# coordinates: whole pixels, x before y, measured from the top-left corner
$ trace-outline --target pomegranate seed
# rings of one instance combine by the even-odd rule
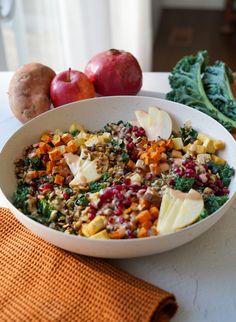
[[[110,224],[114,223],[114,217],[110,217],[109,216],[108,221]]]
[[[128,137],[127,140],[129,143],[133,142],[133,139],[130,137]]]
[[[169,182],[169,185],[172,186],[175,184],[175,180],[173,179],[172,178]]]
[[[128,151],[132,151],[134,149],[135,145],[132,141],[130,144],[129,142],[126,146]]]
[[[63,198],[68,199],[70,198],[70,196],[68,192],[63,192]]]
[[[122,225],[125,221],[126,220],[122,217],[121,218],[120,216],[119,221]]]
[[[200,181],[198,180],[194,183],[199,187],[203,187],[205,185]]]
[[[96,214],[97,210],[98,209],[94,208],[91,204],[90,207],[90,208],[89,212],[94,215]]]
[[[194,170],[192,169],[186,169],[186,176],[191,178],[195,178],[196,176],[196,174]]]
[[[227,187],[223,187],[222,192],[224,194],[228,194],[229,193],[229,189]]]
[[[31,187],[36,188],[37,187],[37,183],[35,181],[31,181],[30,184]]]
[[[132,185],[130,187],[132,191],[137,192],[140,190],[141,186],[136,184]]]
[[[132,152],[131,159],[133,162],[137,162],[138,158],[138,156],[137,152],[133,153]]]
[[[119,216],[123,213],[123,208],[120,204],[115,211],[115,214]]]
[[[53,187],[50,183],[46,183],[44,184],[43,184],[39,187],[39,191],[44,193],[45,192],[49,190],[52,190],[53,188]]]
[[[42,158],[42,161],[45,163],[49,161],[49,157],[48,154],[44,154]]]
[[[124,201],[123,199],[123,206],[125,207],[129,207],[131,205],[131,201],[129,199],[125,199]]]
[[[95,215],[91,213],[88,215],[88,219],[92,221],[95,217]]]
[[[219,179],[216,180],[216,184],[219,188],[223,188],[223,184],[221,180]]]
[[[132,129],[131,127],[129,128],[127,128],[126,131],[127,135],[129,133],[131,133]]]
[[[130,185],[131,181],[130,179],[125,179],[124,182],[125,185]]]
[[[133,132],[134,132],[138,131],[138,127],[137,126],[133,126],[133,129],[132,127]]]

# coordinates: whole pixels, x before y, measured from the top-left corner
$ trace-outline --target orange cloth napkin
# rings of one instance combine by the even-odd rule
[[[0,321],[22,321],[63,322],[67,321],[104,322],[123,322],[169,321],[177,309],[175,298],[172,294],[132,276],[102,260],[83,256],[77,256],[53,246],[34,235],[16,220],[9,210],[0,208]]]

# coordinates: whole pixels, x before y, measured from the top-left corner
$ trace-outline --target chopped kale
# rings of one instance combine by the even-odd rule
[[[227,187],[228,187],[231,181],[231,177],[234,176],[235,170],[228,165],[229,164],[222,165],[218,165],[216,164],[212,161],[211,160],[208,164],[209,169],[211,170],[213,174],[219,173],[220,178],[222,181],[224,186]]]
[[[26,158],[25,163],[26,166],[30,166],[33,170],[42,170],[43,168],[43,164],[41,159],[37,157],[35,158]]]
[[[210,215],[218,209],[229,199],[227,195],[220,196],[210,195],[208,196],[204,196],[204,206],[206,210],[205,215]]]
[[[89,184],[89,189],[91,193],[92,191],[92,193],[100,191],[100,190],[105,188],[106,186],[106,184],[104,183],[94,182]]]
[[[205,219],[205,218],[209,216],[209,215],[208,211],[204,208],[201,212],[199,218],[199,220]]]
[[[188,192],[193,186],[195,182],[195,179],[193,178],[189,178],[185,177],[177,176],[175,179],[174,189],[177,190],[179,190],[184,192]]]
[[[128,154],[125,152],[123,152],[121,156],[122,157],[122,161],[124,162],[128,162],[129,158],[130,159]]]
[[[21,209],[22,212],[26,214],[28,214],[29,213],[27,200],[27,196],[29,193],[29,187],[25,185],[19,185],[17,189],[13,196],[13,204],[14,204],[16,208]]]
[[[53,208],[46,199],[40,199],[38,202],[38,211],[44,218],[45,219],[49,219],[52,211],[53,210],[55,209]]]
[[[109,172],[105,172],[102,177],[101,180],[102,181],[107,181],[109,177],[110,177]]]
[[[179,133],[180,137],[181,137],[184,144],[185,145],[190,144],[188,143],[192,143],[197,139],[198,133],[198,132],[192,128],[192,127],[185,124],[184,127],[181,127]]]
[[[65,188],[64,191],[65,192],[69,194],[71,196],[73,193],[73,189],[71,188]]]
[[[85,207],[88,206],[89,202],[88,198],[86,194],[80,194],[76,200],[75,202],[77,206],[81,206]]]

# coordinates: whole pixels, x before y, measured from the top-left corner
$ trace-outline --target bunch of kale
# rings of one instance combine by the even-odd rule
[[[194,55],[184,56],[175,66],[169,78],[169,80],[172,90],[167,95],[167,99],[187,105],[201,111],[217,120],[219,122],[230,131],[234,128],[236,128],[236,101],[233,96],[230,85],[233,81],[233,77],[232,72],[224,62],[220,61],[216,61],[214,65],[208,67],[208,61],[209,59],[207,51],[201,51]]]

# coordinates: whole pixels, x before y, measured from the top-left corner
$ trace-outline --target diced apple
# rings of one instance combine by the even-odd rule
[[[206,150],[205,152],[211,153],[215,153],[214,141],[212,139],[208,138],[204,141],[203,146],[204,148],[205,146]]]
[[[182,138],[173,138],[172,140],[173,144],[173,148],[176,150],[182,150],[184,146],[183,143]]]
[[[109,236],[106,230],[106,229],[103,230],[91,236],[90,238],[95,239],[109,239]]]
[[[85,145],[89,147],[95,145],[99,143],[99,139],[97,135],[92,135],[89,139],[85,141]]]
[[[211,159],[211,155],[207,153],[202,153],[204,154],[198,154],[197,157],[197,161],[201,164],[203,164],[209,162]]]

